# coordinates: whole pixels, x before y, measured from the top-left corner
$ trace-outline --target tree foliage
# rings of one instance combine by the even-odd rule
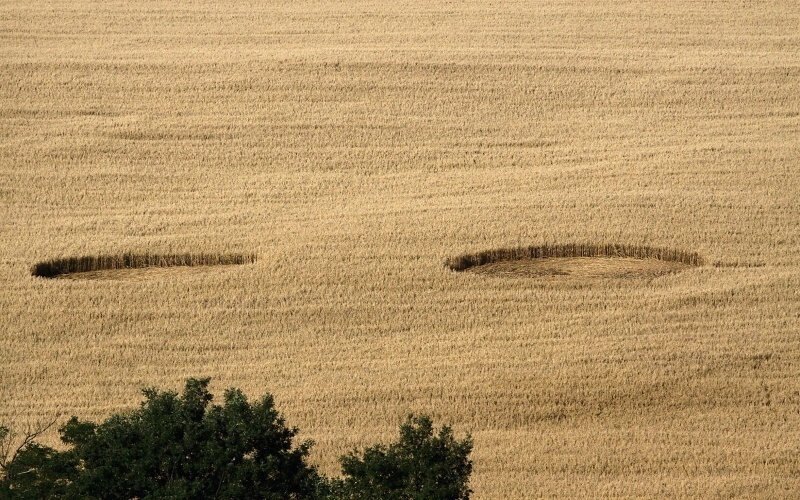
[[[39,444],[32,440],[44,430],[27,434],[18,447],[11,447],[13,435],[6,427],[0,427],[0,499],[79,498],[125,499],[146,498],[202,499],[383,498],[457,499],[469,497],[467,482],[471,469],[471,438],[456,441],[450,428],[445,426],[435,436],[430,418],[411,416],[401,428],[400,440],[396,443],[368,448],[361,455],[354,451],[341,458],[343,479],[324,478],[306,461],[312,442],[293,443],[299,429],[287,426],[269,394],[251,404],[239,389],[226,390],[223,405],[212,404],[213,396],[208,390],[209,379],[188,379],[182,394],[144,389],[145,399],[137,410],[114,415],[101,424],[85,422],[73,417],[58,430],[67,450],[60,451]]]
[[[72,418],[60,430],[62,442],[72,447],[64,453],[34,444],[22,448],[10,463],[2,484],[15,498],[24,496],[116,499],[143,498],[302,498],[314,496],[320,482],[318,472],[305,462],[311,443],[305,442],[293,447],[297,429],[288,427],[275,408],[273,399],[269,394],[254,404],[249,403],[241,391],[234,389],[226,390],[223,405],[211,405],[213,396],[207,390],[209,379],[188,379],[183,394],[144,389],[145,400],[139,410],[113,416],[100,425]]]
[[[378,445],[368,448],[361,454],[353,452],[340,458],[344,479],[340,482],[338,490],[343,497],[357,499],[408,499],[412,498],[437,499],[460,499],[469,497],[468,479],[472,469],[472,464],[469,458],[473,443],[469,436],[461,441],[455,439],[451,429],[445,425],[435,436],[431,419],[425,416],[417,417],[411,415],[401,427],[399,441],[386,446]]]

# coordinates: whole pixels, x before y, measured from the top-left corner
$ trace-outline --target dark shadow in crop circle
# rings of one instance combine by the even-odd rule
[[[32,276],[47,278],[55,278],[71,274],[128,269],[139,269],[155,267],[198,266],[213,266],[250,264],[257,260],[257,254],[230,254],[208,253],[194,254],[190,253],[178,254],[142,254],[124,253],[126,254],[70,257],[39,262],[32,266],[31,271]]]
[[[620,244],[601,244],[571,243],[509,248],[503,248],[456,256],[447,260],[446,265],[449,269],[459,272],[473,269],[483,274],[527,276],[568,276],[572,275],[621,277],[652,276],[677,271],[684,268],[702,266],[706,262],[698,253],[676,249]]]

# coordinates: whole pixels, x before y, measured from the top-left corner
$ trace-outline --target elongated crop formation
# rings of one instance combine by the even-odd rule
[[[237,265],[255,262],[257,258],[256,254],[225,254],[207,253],[193,254],[189,253],[181,254],[137,254],[128,253],[120,255],[107,255],[72,257],[39,262],[32,266],[31,274],[38,277],[51,278],[67,274],[95,271],[155,267],[191,266]]]
[[[546,258],[597,257],[614,257],[623,258],[654,259],[680,263],[692,266],[700,266],[704,264],[704,259],[697,253],[680,250],[643,246],[616,244],[573,244],[547,245],[498,249],[494,249],[472,254],[466,254],[451,258],[446,261],[446,265],[452,270],[461,271],[481,265],[504,261]]]

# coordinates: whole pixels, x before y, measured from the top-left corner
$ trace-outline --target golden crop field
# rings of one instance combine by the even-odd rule
[[[393,437],[408,412],[425,413],[475,439],[472,485],[476,498],[567,497],[800,497],[800,4],[794,1],[338,1],[0,1],[0,423],[20,430],[57,415],[98,420],[138,405],[143,386],[180,389],[188,376],[210,376],[215,395],[234,385],[254,398],[271,391],[289,424],[316,442],[311,459],[326,473],[336,474],[339,454]],[[606,273],[606,261],[576,261],[545,271],[455,272],[447,259],[494,249],[570,244],[639,246],[698,253],[704,264],[651,272],[652,262]],[[257,254],[256,263],[235,266],[154,268],[51,279],[31,276],[32,265],[57,258],[129,254]]]

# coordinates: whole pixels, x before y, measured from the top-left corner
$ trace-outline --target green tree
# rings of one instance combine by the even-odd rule
[[[14,439],[13,435],[7,427],[0,427],[0,441],[3,455],[0,459],[0,469],[3,479],[0,483],[0,499],[11,498],[26,500],[37,500],[47,498],[62,498],[67,496],[71,480],[75,476],[76,464],[74,457],[67,453],[59,453],[55,449],[38,444],[31,439],[41,432],[27,434],[18,448],[14,452],[10,449]]]
[[[353,451],[340,459],[344,478],[337,483],[336,491],[338,496],[353,499],[467,499],[471,492],[467,484],[473,467],[469,457],[473,443],[470,435],[461,441],[455,439],[451,429],[444,425],[435,436],[431,419],[425,416],[417,417],[410,415],[401,427],[399,441],[386,446],[378,445],[366,449],[361,456]]]
[[[113,416],[100,425],[79,421],[75,416],[60,429],[62,442],[72,447],[67,451],[60,452],[32,443],[20,450],[9,464],[9,469],[0,489],[15,498],[32,497],[47,490],[47,497],[128,499],[133,498],[254,498],[265,499],[304,498],[317,496],[324,483],[314,467],[305,463],[311,442],[304,442],[293,448],[292,442],[298,431],[288,427],[275,408],[273,398],[268,394],[254,404],[249,403],[241,391],[233,389],[226,390],[223,405],[211,405],[213,397],[207,390],[209,379],[188,379],[183,394],[145,389],[145,400],[139,410]],[[25,475],[42,481],[19,480]],[[27,467],[28,472],[22,476],[17,471]]]
[[[209,379],[189,379],[182,394],[145,389],[145,399],[137,410],[112,416],[101,424],[80,421],[75,416],[60,428],[61,439],[68,449],[61,451],[35,443],[34,439],[51,426],[26,434],[20,444],[6,427],[0,427],[0,499],[79,498],[128,499],[132,498],[217,499],[365,498],[398,499],[457,499],[469,497],[468,481],[472,466],[468,457],[472,448],[471,437],[456,441],[450,428],[445,425],[436,435],[429,417],[410,417],[401,427],[399,441],[387,446],[379,445],[341,457],[343,479],[326,479],[306,462],[311,443],[292,444],[298,429],[287,427],[269,394],[251,404],[239,389],[226,390],[223,405],[212,404],[213,396],[208,390]]]
[[[49,424],[44,425],[37,430],[28,432],[20,438],[7,427],[0,426],[0,483],[0,499],[11,498],[36,500],[44,498],[56,498],[65,496],[75,472],[76,461],[70,454],[58,452],[54,449],[35,442],[36,438],[55,424],[57,419],[53,419]]]

